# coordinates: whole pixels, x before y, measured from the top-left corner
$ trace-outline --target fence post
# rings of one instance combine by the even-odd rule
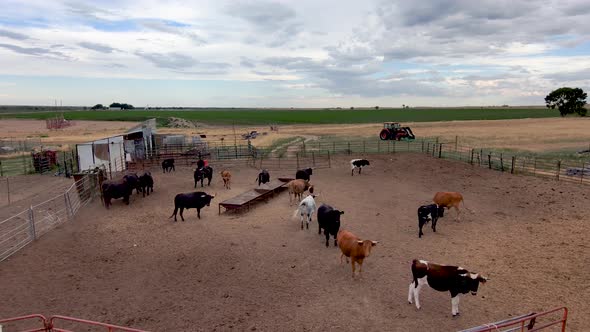
[[[261,155],[259,167],[259,169],[262,169],[262,166],[264,155]]]
[[[68,216],[68,221],[71,221],[73,217],[71,208],[68,201],[68,195],[66,191],[64,194],[64,198],[66,210],[67,218]]]
[[[364,139],[363,142],[363,153],[366,153],[366,145]]]
[[[350,156],[351,152],[350,145],[350,140],[348,143],[348,153]]]
[[[422,152],[424,152],[424,142],[423,140],[421,146],[422,144]]]
[[[559,180],[559,176],[561,167],[561,160],[558,160],[557,165],[557,175],[556,173],[557,180]]]
[[[514,169],[515,161],[516,157],[514,156],[512,156],[511,172],[511,174],[514,174]]]
[[[534,166],[533,175],[536,176],[536,157],[534,157]]]
[[[489,169],[492,169],[491,162],[491,154],[488,154],[488,161]]]
[[[313,150],[312,153],[312,163],[314,167],[316,166],[315,163],[315,156]]]
[[[328,149],[328,167],[331,168],[331,163],[330,152]]]
[[[581,179],[581,183],[583,183],[583,178],[585,170],[585,162],[582,162],[582,166]]]
[[[111,181],[112,179],[112,170],[111,163],[109,160],[109,177]]]
[[[335,149],[335,142],[333,142],[332,146],[333,144],[333,148],[332,152],[335,153],[336,152]]]
[[[442,151],[443,143],[440,143],[439,146],[439,156],[437,157],[442,158]]]
[[[455,152],[457,151],[458,147],[458,137],[456,134],[455,141]]]
[[[305,139],[302,143],[303,151],[303,155],[306,156],[306,150]]]
[[[500,157],[501,171],[504,172],[503,161],[503,155],[504,154],[500,153]]]
[[[4,176],[2,164],[2,161],[0,161],[0,176]]]
[[[35,240],[36,238],[35,225],[34,221],[34,217],[33,206],[31,205],[29,209],[29,228],[31,237]]]
[[[9,179],[10,178],[6,177],[7,187],[7,192],[8,204],[9,206],[11,202],[10,199],[10,190]]]
[[[473,165],[474,151],[474,149],[471,149],[470,164]]]
[[[296,152],[296,162],[297,168],[299,171],[299,152]]]

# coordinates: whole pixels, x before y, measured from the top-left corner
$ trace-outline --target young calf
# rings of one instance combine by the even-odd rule
[[[261,171],[258,175],[257,179],[259,187],[262,184],[264,184],[270,181],[270,175],[268,171],[266,170],[261,170]]]
[[[150,172],[146,172],[141,176],[139,178],[139,182],[143,193],[143,197],[145,197],[147,191],[147,193],[148,197],[151,189],[152,194],[153,192],[153,188],[154,182]]]
[[[353,279],[355,275],[355,263],[359,263],[359,277],[362,272],[362,268],[363,260],[370,255],[372,247],[379,243],[377,242],[379,241],[363,240],[360,239],[352,233],[346,230],[340,230],[337,235],[337,242],[342,252],[340,260],[342,264],[342,259],[345,255],[348,264],[348,258],[352,259],[351,260],[352,270],[352,275]]]
[[[419,239],[423,234],[422,229],[424,225],[430,221],[432,221],[431,225],[434,233],[436,230],[436,225],[438,218],[444,217],[444,207],[440,207],[435,204],[425,205],[418,208],[419,233]]]
[[[326,241],[326,247],[329,247],[329,238],[331,234],[334,239],[334,246],[337,246],[337,241],[336,237],[338,232],[340,228],[340,218],[344,211],[340,211],[335,209],[328,205],[322,204],[319,208],[317,213],[318,227],[318,234],[321,234],[323,228]]]
[[[303,229],[304,223],[304,215],[306,215],[306,224],[307,224],[306,228],[309,229],[309,225],[312,220],[312,215],[316,208],[316,204],[314,198],[318,196],[311,194],[305,198],[300,202],[297,210],[295,210],[294,215],[295,217],[299,213],[301,217],[301,229]]]
[[[354,159],[350,161],[351,167],[351,176],[355,175],[354,174],[354,170],[358,168],[358,172],[359,176],[361,174],[361,170],[362,168],[370,165],[369,161],[365,159]]]
[[[175,172],[174,159],[172,158],[167,159],[163,160],[162,164],[162,168],[164,173],[169,172],[171,172],[173,169]]]
[[[223,170],[225,171],[221,171],[220,174],[222,178],[224,184],[224,188],[229,189],[231,189],[231,180],[232,174],[227,170]]]
[[[436,264],[427,261],[414,259],[411,268],[413,280],[409,286],[408,301],[411,305],[414,298],[417,310],[421,308],[419,300],[420,289],[426,284],[435,290],[443,292],[448,290],[451,296],[452,312],[453,317],[459,315],[459,294],[465,294],[469,292],[473,295],[477,294],[479,283],[484,284],[488,279],[476,273],[472,273],[461,267]]]
[[[292,198],[292,194],[296,200],[297,199],[298,203],[301,199],[302,194],[307,190],[309,190],[310,195],[314,190],[313,185],[310,184],[309,181],[300,179],[290,181],[287,185],[289,194],[289,203],[291,206]]]

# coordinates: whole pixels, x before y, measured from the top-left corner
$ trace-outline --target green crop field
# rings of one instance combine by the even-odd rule
[[[122,121],[141,121],[151,118],[157,118],[159,124],[165,124],[168,117],[176,117],[211,124],[223,124],[254,125],[274,123],[279,124],[335,124],[358,123],[377,123],[385,121],[414,122],[446,121],[459,120],[488,120],[534,118],[559,117],[559,111],[540,108],[435,108],[422,109],[396,109],[328,110],[307,110],[297,109],[293,110],[245,109],[154,110],[100,111],[79,111],[20,113],[0,114],[0,118],[39,119],[50,118],[62,113],[67,120],[99,120]]]

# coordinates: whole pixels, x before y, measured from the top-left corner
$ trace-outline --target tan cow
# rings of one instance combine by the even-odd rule
[[[342,259],[345,255],[347,263],[350,256],[352,268],[352,276],[354,279],[355,273],[355,263],[359,263],[359,277],[362,272],[362,264],[364,259],[370,255],[372,247],[378,244],[378,241],[362,240],[349,231],[345,230],[340,230],[337,234],[337,241],[342,253],[340,259],[342,265]]]
[[[220,172],[220,173],[224,183],[224,188],[229,189],[231,189],[231,178],[232,176],[231,174],[228,170],[224,170]]]
[[[465,204],[463,200],[463,196],[457,192],[437,192],[432,201],[440,207],[445,207],[450,210],[453,206],[457,212],[457,215],[455,220],[458,221],[460,216],[459,206],[462,201],[465,208]]]
[[[287,185],[289,193],[289,200],[290,206],[292,203],[292,194],[296,200],[297,198],[297,202],[300,202],[302,194],[308,189],[309,193],[313,193],[313,185],[307,180],[300,179],[296,179],[289,182]]]

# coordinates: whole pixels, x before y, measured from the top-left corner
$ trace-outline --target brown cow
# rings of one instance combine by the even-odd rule
[[[292,203],[292,194],[296,200],[297,198],[298,200],[297,202],[301,201],[301,197],[303,193],[308,189],[309,193],[313,193],[313,185],[307,180],[300,179],[296,179],[289,182],[287,185],[289,193],[289,200],[290,206]]]
[[[359,277],[362,272],[362,264],[364,259],[370,255],[372,247],[376,245],[379,241],[363,240],[360,239],[352,233],[346,230],[340,230],[337,234],[337,243],[340,248],[342,253],[340,259],[341,264],[342,263],[342,259],[345,255],[347,263],[350,256],[352,268],[352,276],[354,279],[355,271],[355,262],[359,264]]]
[[[231,174],[228,170],[224,170],[220,172],[220,173],[224,183],[224,188],[229,189],[231,189],[231,178],[232,176]]]
[[[465,208],[465,204],[463,198],[463,197],[460,193],[456,192],[437,192],[432,201],[440,207],[445,207],[450,210],[453,206],[457,212],[457,215],[455,220],[458,221],[460,216],[459,206],[462,201]]]

